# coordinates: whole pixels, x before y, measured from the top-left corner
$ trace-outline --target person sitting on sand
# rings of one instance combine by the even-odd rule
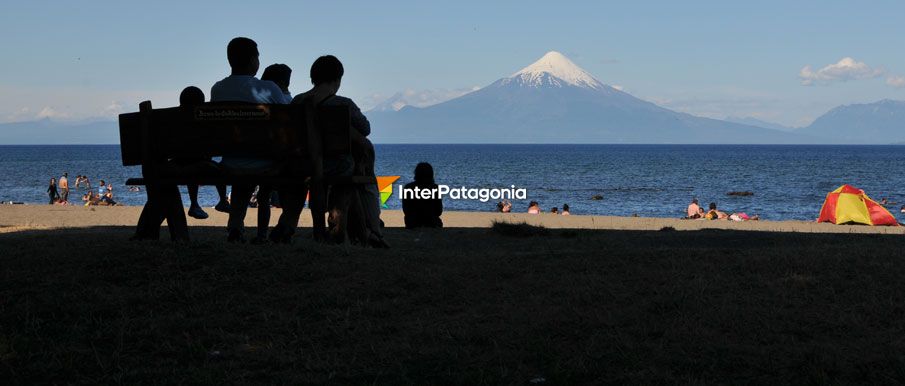
[[[738,212],[740,213],[734,213],[728,216],[728,220],[740,222],[747,221],[758,221],[760,216],[756,215],[750,216],[743,212]]]
[[[497,211],[503,213],[510,213],[512,205],[510,201],[505,199],[497,203]]]
[[[537,201],[530,201],[527,213],[530,214],[539,214],[541,210]]]
[[[705,214],[704,218],[710,220],[723,219],[727,219],[728,215],[724,212],[718,211],[716,203],[709,203],[709,211]]]
[[[559,207],[553,207],[550,212],[552,214],[557,214],[559,213],[558,208]]]
[[[570,212],[570,208],[568,204],[564,204],[562,209],[561,214],[562,215],[566,216],[571,214]]]
[[[700,207],[697,199],[693,198],[691,202],[687,208],[687,214],[686,219],[696,219],[701,217],[701,207]]]
[[[436,228],[442,228],[443,224],[440,217],[443,209],[442,199],[438,197],[430,198],[407,198],[402,199],[402,208],[404,215],[405,228],[412,229],[421,227]],[[435,182],[433,168],[429,163],[422,162],[416,165],[414,172],[414,181],[409,183],[404,186],[404,190],[412,191],[417,188],[423,192],[439,188]]]

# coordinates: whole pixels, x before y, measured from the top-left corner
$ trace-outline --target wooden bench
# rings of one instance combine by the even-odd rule
[[[323,173],[323,158],[352,154],[350,115],[348,107],[314,107],[309,104],[275,105],[240,103],[207,103],[191,107],[153,109],[149,100],[139,104],[139,112],[122,114],[118,117],[123,166],[141,166],[142,178],[129,178],[126,185],[145,185],[148,199],[137,226],[135,239],[158,239],[161,222],[166,218],[172,240],[185,240],[189,239],[182,198],[176,186],[192,184],[203,185],[265,184],[277,187],[309,185],[309,207],[312,213],[315,235],[325,233],[326,192],[329,185],[376,184],[374,176],[325,177]],[[269,159],[283,165],[279,174],[257,175],[241,175],[231,174],[208,159],[227,156]]]

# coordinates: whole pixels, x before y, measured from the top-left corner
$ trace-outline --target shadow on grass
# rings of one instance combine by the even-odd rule
[[[905,382],[903,333],[905,329],[905,263],[899,258],[905,239],[895,235],[840,235],[721,231],[663,232],[550,229],[524,237],[509,237],[489,229],[386,230],[392,250],[320,246],[300,236],[292,245],[230,245],[222,228],[191,228],[193,242],[128,242],[132,227],[102,227],[85,229],[35,230],[0,234],[0,362],[0,378],[16,383],[252,383],[524,383],[541,376],[550,384],[703,382],[712,383],[874,383]]]

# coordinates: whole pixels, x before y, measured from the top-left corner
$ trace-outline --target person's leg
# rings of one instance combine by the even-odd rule
[[[382,231],[380,227],[380,193],[376,183],[365,185],[361,193],[361,199],[367,226],[372,234],[378,239],[383,239]],[[373,145],[368,139],[363,139],[355,143],[359,148],[357,152],[356,169],[367,176],[375,177],[374,168],[376,157]]]
[[[63,189],[62,192],[61,201],[66,202],[68,201],[69,189],[67,188],[65,189]]]
[[[278,242],[288,242],[298,226],[298,222],[305,203],[305,198],[308,192],[306,186],[285,186],[279,188],[279,195],[282,206],[282,212],[279,218],[276,226],[271,232],[269,237],[271,241]]]
[[[271,215],[270,201],[270,197],[274,187],[267,185],[260,185],[257,196],[257,205],[258,203],[257,212],[257,240],[262,241],[266,239]]]
[[[243,235],[244,231],[244,222],[248,206],[251,196],[253,190],[253,186],[245,185],[233,185],[232,194],[232,201],[227,225],[229,234],[228,241],[235,241],[240,242],[244,241]]]
[[[217,193],[218,191],[219,201],[215,206],[215,210],[226,213],[230,212],[230,205],[227,198],[226,189],[226,185],[216,185]]]
[[[136,231],[131,240],[159,240],[159,232],[162,221],[166,218],[165,209],[166,200],[164,192],[168,191],[167,187],[154,184],[149,184],[145,189],[147,197],[147,201],[142,210],[136,227]],[[89,204],[95,200],[92,195],[89,199]]]
[[[205,219],[209,217],[207,213],[201,207],[198,202],[198,194],[199,186],[196,184],[191,184],[186,186],[189,194],[190,202],[190,207],[188,211],[188,216],[198,219]]]

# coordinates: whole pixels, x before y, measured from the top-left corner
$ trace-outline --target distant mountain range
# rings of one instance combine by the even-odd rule
[[[741,144],[905,144],[905,102],[889,100],[835,107],[804,128],[791,128],[753,118],[708,119],[674,111],[643,100],[604,84],[558,52],[549,52],[539,60],[510,76],[498,80],[487,86],[448,101],[425,107],[408,106],[402,93],[394,96],[367,113],[373,127],[372,140],[376,143],[552,143]],[[43,119],[36,121],[0,124],[0,144],[78,144],[119,143],[116,120],[98,120],[73,123]]]
[[[905,142],[905,101],[882,100],[874,103],[845,105],[837,107],[816,119],[811,125],[795,131],[801,134],[830,139],[837,142],[856,144],[888,144]]]
[[[805,135],[700,117],[673,111],[642,100],[602,83],[558,52],[549,52],[537,61],[512,75],[478,90],[442,103],[422,108],[406,106],[396,111],[385,107],[368,113],[375,129],[372,135],[376,143],[680,143],[693,144],[736,143],[755,144],[811,143],[820,141]]]
[[[771,122],[766,121],[752,117],[734,117],[730,116],[723,119],[724,121],[771,129],[783,131],[792,131],[796,128],[782,125],[777,123]]]
[[[48,117],[41,120],[0,124],[0,145],[33,144],[117,144],[119,141],[118,122],[113,120],[97,120],[74,122],[64,122],[53,120]]]

